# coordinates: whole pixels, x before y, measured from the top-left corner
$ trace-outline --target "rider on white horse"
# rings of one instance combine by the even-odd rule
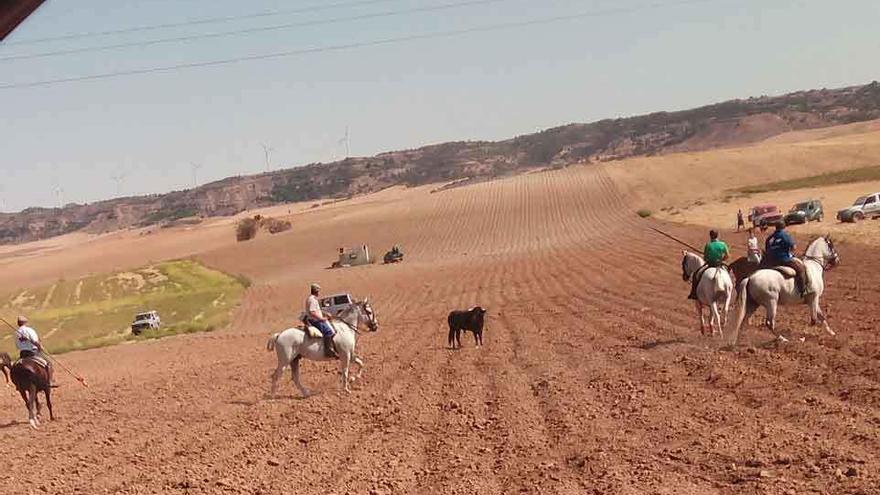
[[[317,283],[310,284],[310,294],[307,298],[305,304],[305,310],[306,314],[304,323],[318,329],[322,335],[325,356],[329,358],[339,358],[333,346],[333,338],[335,333],[327,318],[327,315],[322,311],[318,298],[321,288]]]
[[[692,278],[692,286],[688,299],[697,300],[697,295],[696,293],[698,284],[704,272],[709,268],[722,268],[723,262],[729,258],[729,249],[726,243],[720,240],[718,232],[714,230],[710,230],[710,239],[704,247],[703,254],[705,264],[695,272]]]
[[[795,241],[785,230],[785,225],[783,221],[778,221],[775,225],[776,229],[774,233],[766,239],[766,247],[768,266],[787,266],[795,270],[797,287],[798,291],[804,296],[810,295],[813,289],[809,278],[809,274],[802,260],[794,256],[796,245]]]

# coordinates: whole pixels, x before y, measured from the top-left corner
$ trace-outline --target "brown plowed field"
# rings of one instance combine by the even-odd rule
[[[785,308],[781,326],[804,341],[775,347],[766,332],[751,331],[732,349],[699,334],[679,271],[680,248],[647,230],[650,221],[639,219],[602,167],[594,166],[539,173],[431,194],[425,190],[384,192],[370,199],[295,214],[293,231],[240,244],[211,237],[197,257],[208,264],[254,280],[228,330],[68,354],[62,358],[91,381],[88,391],[60,372],[56,406],[60,418],[33,432],[26,428],[23,405],[10,393],[0,394],[0,481],[6,493],[405,493],[786,494],[880,493],[880,339],[877,335],[880,256],[857,243],[840,246],[843,266],[829,273],[827,311],[838,338],[806,327],[806,308]],[[267,337],[291,323],[312,280],[319,280],[328,292],[347,290],[372,298],[383,326],[377,334],[362,335],[358,348],[368,367],[351,396],[340,395],[334,365],[305,363],[304,382],[323,393],[301,401],[286,375],[281,398],[265,398],[275,355],[264,350]],[[463,351],[447,350],[445,320],[447,311],[478,304],[490,309],[484,348],[476,350],[468,333]],[[402,264],[326,271],[335,247],[364,241],[379,251],[401,242],[408,258]],[[696,243],[702,232],[676,225],[669,230]]]

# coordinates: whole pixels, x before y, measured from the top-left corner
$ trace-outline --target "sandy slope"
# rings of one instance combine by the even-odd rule
[[[843,245],[844,266],[829,274],[829,315],[841,336],[833,339],[808,328],[805,343],[776,348],[765,346],[767,334],[751,332],[735,350],[720,350],[718,342],[698,336],[679,271],[679,249],[646,230],[647,223],[631,213],[635,200],[610,166],[589,166],[529,175],[430,194],[425,190],[392,190],[347,203],[291,213],[295,226],[290,232],[235,244],[226,225],[157,234],[159,241],[144,247],[128,235],[8,264],[8,273],[26,282],[31,269],[39,279],[75,262],[98,269],[193,253],[210,265],[249,276],[254,282],[227,331],[64,355],[64,361],[88,377],[92,387],[85,391],[64,375],[55,402],[60,419],[31,434],[23,425],[23,407],[11,394],[0,394],[0,483],[20,493],[586,493],[607,494],[872,493],[880,483],[879,344],[876,332],[880,259],[858,244]],[[330,365],[306,363],[303,379],[324,394],[300,401],[288,381],[279,400],[264,398],[275,356],[264,350],[268,335],[290,323],[309,281],[319,280],[328,291],[347,290],[373,299],[382,324],[379,333],[361,336],[359,348],[368,368],[351,397],[336,393],[337,377]],[[490,309],[485,349],[446,350],[445,313],[478,303]],[[367,242],[380,251],[399,241],[408,259],[401,265],[326,270],[336,246]],[[781,325],[796,336],[804,335],[805,308],[788,308]],[[699,229],[667,225],[678,236],[698,236]]]

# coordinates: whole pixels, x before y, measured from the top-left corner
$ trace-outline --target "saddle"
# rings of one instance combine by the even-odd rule
[[[30,361],[48,370],[49,365],[48,361],[44,358],[40,356],[34,355],[26,358],[17,360],[13,365],[14,366],[18,364],[26,361]]]
[[[786,279],[790,279],[796,277],[797,273],[793,268],[786,266],[778,266],[770,268],[776,271],[782,275]]]

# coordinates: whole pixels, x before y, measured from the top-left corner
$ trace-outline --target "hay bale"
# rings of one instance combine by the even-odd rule
[[[257,236],[258,225],[257,221],[252,218],[245,218],[236,223],[236,237],[239,242],[250,240]]]

